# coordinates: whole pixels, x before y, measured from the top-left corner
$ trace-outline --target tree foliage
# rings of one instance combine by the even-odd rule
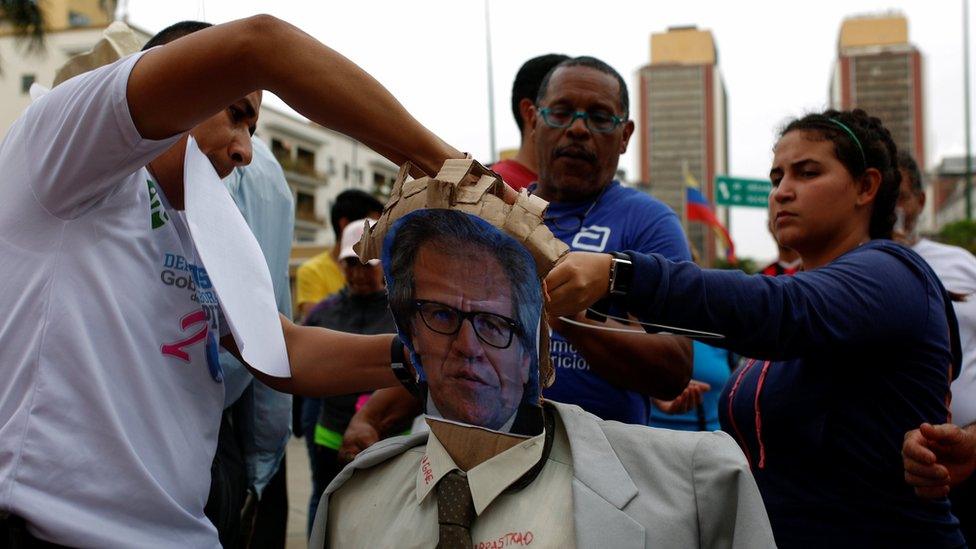
[[[28,40],[28,47],[36,49],[43,47],[44,27],[44,14],[37,0],[0,0],[0,22],[11,25],[16,35],[20,36]]]
[[[963,220],[947,224],[942,228],[936,237],[938,241],[964,248],[972,253],[976,254],[976,222],[969,220]]]
[[[44,49],[44,38],[45,24],[43,11],[37,0],[0,0],[0,26],[11,26],[15,36],[20,39],[20,43],[25,46],[27,53],[36,53]],[[0,72],[2,72],[2,65],[0,65]]]
[[[719,258],[715,259],[713,268],[729,270],[741,270],[748,274],[754,274],[759,271],[759,267],[754,259],[745,257],[746,258],[738,258],[737,262],[733,264],[724,258]]]

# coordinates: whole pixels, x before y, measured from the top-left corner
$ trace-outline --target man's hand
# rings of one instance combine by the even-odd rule
[[[691,380],[688,385],[680,395],[674,399],[669,401],[664,401],[657,399],[652,399],[653,404],[659,409],[665,413],[670,414],[680,414],[694,409],[703,403],[703,394],[711,390],[711,386],[707,383]]]
[[[368,421],[359,414],[355,414],[343,435],[343,440],[338,452],[338,458],[339,462],[344,464],[350,462],[361,452],[373,444],[379,441],[381,437],[377,429]]]
[[[611,320],[600,322],[587,319],[584,312],[565,318],[591,327],[581,326],[567,322],[558,317],[547,315],[549,326],[569,341],[585,359],[594,373],[618,387],[665,401],[677,398],[688,385],[693,367],[693,353],[691,341],[684,337],[648,334],[638,326]],[[626,330],[622,332],[599,330],[605,327]]]
[[[925,498],[938,498],[947,496],[952,486],[966,480],[976,469],[976,423],[963,429],[953,424],[931,425],[923,422],[920,428],[909,432],[905,435],[902,451],[906,482],[914,487],[916,494]]]
[[[544,282],[547,304],[547,312],[554,316],[571,316],[586,309],[607,294],[609,286],[609,278],[612,256],[608,254],[585,252],[570,252],[562,258],[550,272]]]
[[[343,463],[351,461],[362,451],[383,438],[402,431],[413,417],[422,412],[422,405],[407,390],[399,385],[376,391],[355,414],[351,420],[343,438],[343,442],[338,452],[338,459]]]

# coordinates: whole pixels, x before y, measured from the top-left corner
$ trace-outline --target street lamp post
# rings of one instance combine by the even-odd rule
[[[970,99],[969,36],[969,19],[968,0],[962,0],[963,6],[963,36],[964,84],[964,118],[966,151],[965,152],[965,194],[966,220],[972,220],[972,164]]]
[[[486,48],[486,60],[487,76],[488,94],[489,128],[490,144],[489,161],[494,162],[497,152],[496,146],[495,125],[494,99],[493,80],[492,54],[490,21],[489,0],[484,0],[485,16]]]

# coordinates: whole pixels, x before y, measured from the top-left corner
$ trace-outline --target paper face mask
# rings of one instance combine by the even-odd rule
[[[401,337],[408,349],[426,395],[426,413],[431,417],[511,434],[534,435],[541,431],[538,337],[542,307],[541,287],[532,255],[518,242],[478,217],[454,210],[428,209],[413,211],[395,222],[384,239],[382,258],[391,307]]]

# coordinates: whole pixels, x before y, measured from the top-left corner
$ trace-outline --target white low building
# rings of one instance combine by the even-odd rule
[[[281,163],[294,194],[296,207],[295,244],[333,245],[334,239],[329,212],[337,194],[348,189],[360,189],[377,195],[384,202],[398,170],[396,166],[369,148],[348,137],[265,104],[261,110],[255,135],[269,146]]]

